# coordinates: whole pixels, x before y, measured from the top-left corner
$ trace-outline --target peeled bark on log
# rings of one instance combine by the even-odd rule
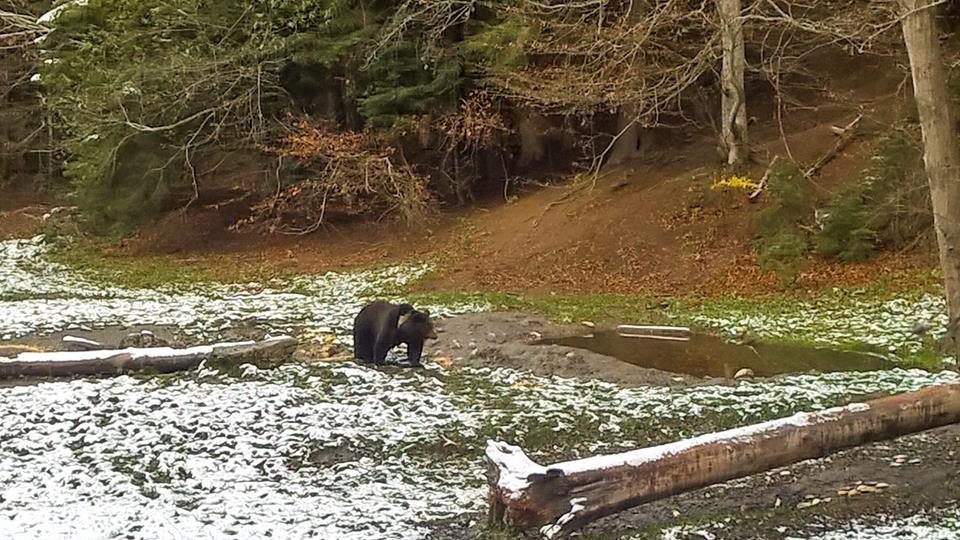
[[[142,371],[165,373],[194,369],[205,360],[214,363],[233,365],[243,362],[273,364],[292,353],[297,342],[294,338],[283,336],[257,342],[253,341],[207,345],[178,349],[166,347],[101,350],[70,352],[25,352],[13,358],[0,357],[0,380],[24,377],[62,377],[96,375],[115,375],[129,372]]]
[[[32,346],[19,344],[10,344],[6,345],[0,345],[0,357],[8,356],[8,357],[27,352],[39,352],[42,350]]]
[[[808,459],[821,457],[842,449],[960,422],[960,384],[926,388],[919,391],[811,413],[801,413],[785,418],[614,455],[598,456],[546,466],[537,465],[518,447],[501,442],[488,441],[486,452],[491,501],[490,520],[493,526],[508,524],[521,529],[537,530],[547,538],[565,534],[593,520],[648,502]]]

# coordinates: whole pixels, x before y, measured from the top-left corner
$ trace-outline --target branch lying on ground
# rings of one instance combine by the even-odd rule
[[[755,190],[747,197],[750,202],[755,202],[764,189],[767,182],[775,166],[781,159],[779,155],[775,155],[757,186]]]
[[[853,139],[857,133],[857,128],[859,123],[863,117],[863,114],[859,114],[856,118],[844,127],[840,132],[840,138],[835,144],[833,148],[819,159],[816,163],[804,172],[804,176],[809,178],[818,173],[820,169],[836,157]]]

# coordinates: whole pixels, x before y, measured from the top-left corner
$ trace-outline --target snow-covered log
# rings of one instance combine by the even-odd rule
[[[163,373],[193,369],[206,359],[208,363],[224,365],[237,365],[245,363],[275,364],[291,354],[297,343],[293,337],[281,336],[258,342],[252,341],[206,345],[177,349],[168,347],[91,350],[68,352],[24,352],[12,358],[0,357],[0,380],[23,377],[65,377],[83,375],[111,375],[139,371]]]
[[[809,413],[801,413],[785,418],[614,455],[598,456],[546,466],[531,461],[520,448],[502,442],[488,441],[486,452],[491,501],[490,520],[493,526],[509,525],[523,530],[536,530],[548,538],[568,533],[595,519],[644,503],[812,458],[821,457],[841,449],[960,422],[960,384],[931,387],[910,393]]]

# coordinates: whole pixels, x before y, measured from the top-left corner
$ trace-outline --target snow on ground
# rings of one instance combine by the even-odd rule
[[[841,403],[875,392],[895,393],[958,380],[957,373],[902,370],[797,375],[724,387],[623,389],[608,383],[536,376],[502,368],[444,370],[430,364],[425,370],[375,369],[347,362],[252,371],[239,375],[204,369],[178,375],[62,381],[0,387],[0,529],[2,538],[267,538],[422,538],[433,522],[479,511],[484,505],[483,449],[488,438],[519,444],[538,462],[641,447]],[[278,331],[328,327],[345,341],[352,316],[369,296],[417,277],[426,266],[300,278],[270,283],[268,287],[214,284],[134,290],[98,284],[42,259],[43,243],[36,239],[0,243],[0,325],[6,338],[71,328],[143,324],[172,324],[199,338],[208,338],[235,324],[252,321]],[[429,306],[440,313],[476,310],[482,306]]]
[[[850,523],[841,529],[825,533],[802,537],[790,537],[786,540],[946,540],[956,540],[960,535],[960,511],[954,510],[944,514],[930,515],[923,513],[907,518],[879,518],[883,522],[879,524],[868,524],[857,522]]]
[[[867,344],[892,353],[915,354],[923,347],[923,338],[911,332],[915,323],[922,322],[935,329],[947,328],[945,300],[942,296],[922,294],[886,299],[861,299],[840,294],[824,296],[812,301],[800,302],[784,311],[759,312],[749,309],[727,309],[722,313],[705,313],[692,315],[692,321],[697,324],[716,329],[729,336],[735,336],[746,330],[759,337],[785,339],[801,337],[827,345]]]
[[[304,327],[328,331],[335,330],[345,337],[355,315],[368,295],[389,287],[396,288],[428,271],[430,266],[395,267],[374,271],[345,274],[330,273],[323,275],[275,281],[264,288],[257,284],[205,284],[173,288],[162,286],[156,289],[127,289],[90,281],[61,265],[48,262],[41,257],[47,247],[39,237],[29,240],[0,242],[0,339],[8,340],[32,333],[45,333],[78,328],[144,325],[169,325],[202,339],[216,339],[221,332],[243,321],[252,321],[278,332],[291,332]],[[481,309],[476,306],[427,306],[438,316]]]

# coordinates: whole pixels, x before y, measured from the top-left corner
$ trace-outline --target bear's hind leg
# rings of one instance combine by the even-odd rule
[[[353,354],[355,359],[363,361],[363,356],[360,350],[360,342],[358,334],[358,330],[354,329],[353,334]]]
[[[355,358],[363,362],[369,362],[373,360],[373,354],[371,340],[367,332],[364,332],[358,329],[354,329],[354,338],[353,349]]]

